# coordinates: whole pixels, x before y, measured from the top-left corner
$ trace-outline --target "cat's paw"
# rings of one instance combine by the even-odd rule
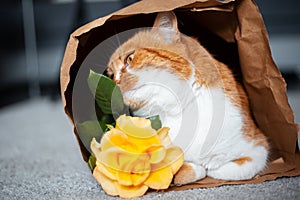
[[[192,183],[205,177],[206,175],[206,171],[202,166],[191,163],[184,163],[180,169],[175,175],[174,180],[174,184],[177,186],[183,185],[187,184]]]

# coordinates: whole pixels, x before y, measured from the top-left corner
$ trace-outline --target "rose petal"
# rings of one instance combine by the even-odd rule
[[[150,170],[149,156],[146,154],[136,154],[129,153],[125,154],[119,155],[119,160],[118,160],[120,167],[120,171],[126,172],[129,173],[142,173],[149,172]]]
[[[149,172],[147,173],[128,173],[119,171],[117,174],[117,180],[119,184],[126,186],[136,186],[141,184],[148,178],[149,174]]]
[[[120,129],[122,131],[126,134],[132,137],[139,138],[148,138],[153,136],[157,133],[156,132],[151,126],[151,121],[145,118],[133,117],[122,115],[116,121],[116,128]]]
[[[149,177],[150,173],[149,172],[147,173],[136,173],[132,174],[131,179],[132,177],[132,184],[135,186],[137,186],[141,184]]]
[[[127,155],[121,156],[122,162],[121,169],[122,170],[117,172],[117,179],[120,184],[128,186],[133,185],[138,185],[142,183],[148,176],[150,172],[150,168],[149,157],[147,154],[136,155],[130,156],[130,154]]]
[[[131,174],[126,172],[118,171],[117,174],[116,179],[117,177],[117,182],[122,185],[127,186],[132,186],[133,184],[131,176]]]
[[[167,189],[169,186],[172,180],[173,176],[171,168],[167,167],[165,167],[158,170],[152,171],[151,172],[148,178],[144,183],[144,184],[153,189],[158,189],[156,190],[163,189]]]
[[[172,143],[170,138],[168,134],[168,133],[170,129],[171,128],[165,127],[160,128],[157,132],[157,134],[161,142],[165,147],[169,147],[171,144]]]
[[[131,170],[131,172],[136,173],[149,173],[151,169],[150,163],[149,160],[149,155],[144,153],[145,154],[140,154],[138,158],[135,162],[132,162],[132,164],[130,168]]]
[[[172,170],[172,173],[175,174],[180,168],[183,165],[184,161],[184,154],[182,150],[178,147],[174,146],[172,147],[167,149],[166,156],[164,160],[164,162],[168,163],[170,166]]]
[[[128,135],[129,140],[134,144],[136,145],[136,151],[134,152],[141,153],[145,152],[148,148],[149,148],[154,145],[161,145],[161,143],[158,137],[156,136],[151,137],[147,138],[136,138],[129,136]]]
[[[94,169],[93,176],[96,180],[101,186],[104,191],[108,194],[114,196],[118,195],[119,194],[114,182],[115,182],[107,177],[98,170],[96,165],[96,168]]]
[[[145,152],[147,152],[150,156],[150,163],[154,163],[153,164],[161,162],[165,157],[166,155],[166,150],[163,146],[159,145],[152,145],[152,146],[148,148]]]
[[[96,158],[96,160],[99,160],[100,159],[99,155],[101,154],[101,145],[97,142],[95,138],[93,138],[91,142],[90,147],[92,151]]]
[[[98,170],[103,174],[104,174],[109,178],[113,180],[117,180],[116,175],[117,171],[111,168],[106,166],[100,162],[97,162],[97,167],[94,169],[98,168],[96,169]]]
[[[149,163],[150,158],[148,154],[146,153],[139,154],[128,152],[125,151],[116,147],[114,147],[100,153],[99,158],[99,162],[101,162],[108,167],[113,169],[113,170],[125,172],[130,173],[132,172],[137,173],[145,173],[150,171],[150,161]]]
[[[99,155],[97,159],[97,161],[101,162],[102,163],[108,167],[113,169],[114,170],[119,171],[121,170],[121,166],[125,164],[122,163],[126,162],[126,159],[124,158],[129,157],[125,155],[128,153],[121,149],[116,147],[113,147],[105,151],[102,151]],[[98,159],[99,157],[99,161]]]
[[[118,193],[121,198],[133,198],[141,196],[145,194],[148,189],[148,186],[144,185],[134,186],[125,186],[121,185],[116,182],[115,183],[115,188],[116,188]]]
[[[101,150],[104,151],[112,147],[119,147],[123,149],[127,149],[129,151],[134,151],[131,149],[135,149],[135,145],[129,141],[127,136],[121,131],[115,128],[112,129],[106,133],[104,135],[101,140],[100,145],[101,143]]]
[[[168,167],[171,169],[173,174],[175,174],[180,168],[183,164],[184,160],[184,155],[182,151],[179,147],[174,146],[166,150],[166,155],[163,161],[159,162],[161,163],[153,164],[151,166],[151,171],[155,171],[163,168]]]
[[[125,150],[129,152],[137,153],[141,153],[150,146],[154,144],[160,144],[160,139],[156,136],[146,138],[142,138],[132,137],[115,128],[113,129],[112,129],[103,136],[101,140],[101,147],[102,151],[104,151],[108,149],[116,146]],[[139,130],[135,130],[135,132],[139,133]]]

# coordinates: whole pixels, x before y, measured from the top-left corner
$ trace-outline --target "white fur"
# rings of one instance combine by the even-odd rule
[[[245,162],[244,164],[240,165],[234,162],[228,162],[218,168],[212,169],[208,169],[207,174],[209,176],[217,179],[230,180],[244,180],[253,178],[256,174],[265,168],[265,166],[267,158],[267,152],[265,148],[261,146],[257,146],[246,144],[248,148],[248,152],[244,152],[240,154],[245,154],[245,156],[249,156],[253,160],[250,162]]]
[[[201,179],[205,177],[206,177],[207,173],[206,174],[206,170],[203,166],[192,163],[189,163],[189,164],[193,169],[193,170],[195,173],[195,179],[194,181]]]
[[[210,89],[196,84],[192,74],[190,80],[186,81],[180,79],[175,75],[163,70],[159,70],[152,68],[149,70],[131,71],[140,78],[134,89],[124,93],[124,98],[133,99],[137,101],[147,101],[147,105],[135,111],[134,115],[145,117],[153,115],[160,115],[163,125],[171,128],[170,134],[173,144],[179,146],[184,150],[186,162],[192,163],[198,179],[205,177],[204,176],[203,168],[207,171],[207,175],[218,179],[235,180],[241,180],[251,178],[265,167],[267,156],[267,151],[264,147],[255,145],[253,141],[247,141],[242,134],[243,116],[240,110],[234,106],[228,97],[226,97],[221,88]],[[238,165],[232,161],[242,157],[249,157],[253,160],[242,165]]]

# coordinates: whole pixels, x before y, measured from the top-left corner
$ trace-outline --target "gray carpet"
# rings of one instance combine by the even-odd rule
[[[30,100],[7,107],[0,110],[0,199],[92,199],[118,199],[118,198],[107,196],[93,178],[88,168],[83,161],[69,122],[64,112],[60,102],[53,102],[42,98]],[[151,192],[139,199],[186,199],[190,200],[197,199],[293,199],[300,199],[300,177],[283,178],[258,184],[248,185],[225,186],[207,189],[194,189],[176,192]],[[299,107],[294,107],[299,99],[299,94],[294,94],[290,100],[293,108],[299,113]]]

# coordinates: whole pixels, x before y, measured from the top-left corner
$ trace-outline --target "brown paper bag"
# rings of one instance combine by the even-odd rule
[[[157,12],[174,10],[180,22],[185,25],[179,29],[185,34],[204,37],[204,43],[217,53],[219,49],[219,59],[227,64],[237,66],[235,71],[241,75],[241,80],[249,97],[250,103],[254,118],[259,127],[268,137],[272,146],[272,152],[268,168],[251,180],[245,181],[223,181],[206,178],[195,183],[180,187],[170,187],[176,190],[201,187],[209,187],[227,184],[256,183],[284,176],[295,176],[300,174],[300,154],[297,145],[297,127],[294,122],[294,116],[287,99],[286,92],[286,84],[275,64],[271,56],[266,28],[258,8],[252,0],[226,0],[222,1],[210,0],[174,0],[170,1],[152,0],[144,0],[85,25],[76,30],[69,38],[61,68],[61,93],[65,111],[73,124],[75,123],[72,103],[74,82],[79,69],[85,58],[94,47],[107,38],[119,32],[139,27],[151,27]],[[78,141],[84,160],[87,161],[90,154],[85,148],[78,136],[75,126],[74,131]],[[209,37],[213,35],[214,39]]]

